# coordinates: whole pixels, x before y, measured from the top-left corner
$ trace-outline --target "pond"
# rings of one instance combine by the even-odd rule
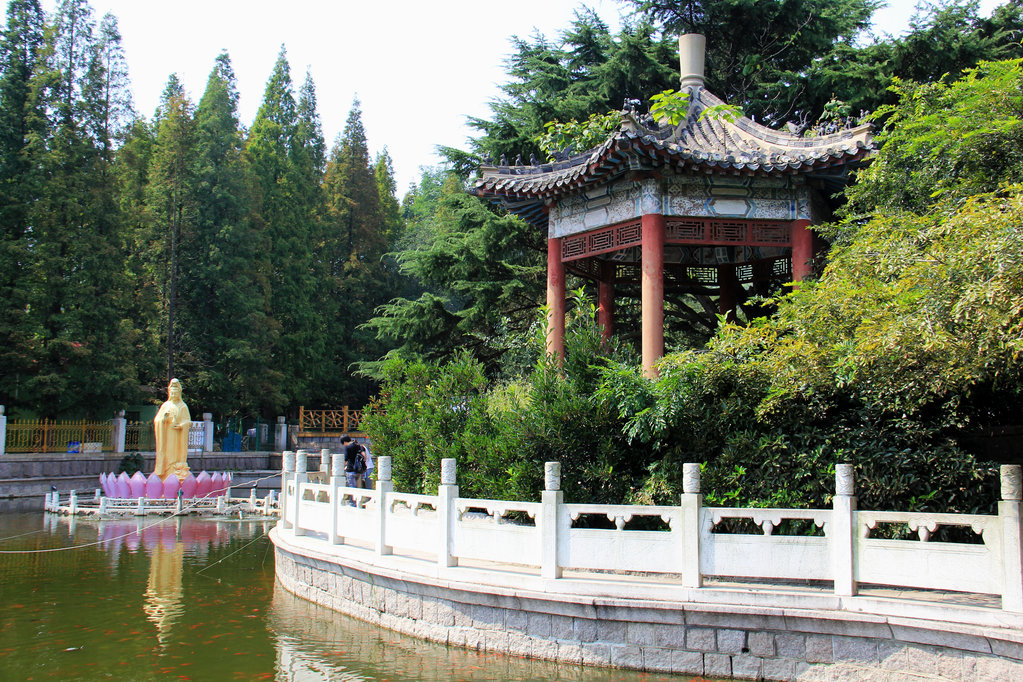
[[[683,681],[691,678],[584,667],[467,651],[423,641],[379,628],[294,597],[274,582],[274,551],[266,535],[275,522],[143,517],[109,521],[60,516],[30,509],[13,510],[0,505],[0,679],[6,680],[168,680],[588,680],[626,682]]]

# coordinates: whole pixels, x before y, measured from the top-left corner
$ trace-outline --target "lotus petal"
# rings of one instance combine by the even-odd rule
[[[181,483],[180,487],[183,492],[183,497],[186,499],[190,499],[194,497],[196,492],[196,477],[190,472]]]
[[[211,489],[210,493],[211,497],[216,497],[222,495],[224,490],[225,484],[222,474],[219,472],[215,472],[211,478]]]
[[[212,480],[210,476],[206,471],[202,471],[196,479],[196,483],[195,498],[203,498],[211,496]]]
[[[115,497],[116,495],[111,484],[112,473],[109,477],[107,473],[101,473],[99,478],[101,487],[105,496],[110,497]]]
[[[129,481],[132,498],[144,497],[146,492],[146,485],[147,481],[145,475],[140,471],[136,471]]]
[[[121,472],[116,481],[116,498],[128,499],[132,497],[131,493],[130,480],[128,476],[125,472]]]
[[[180,487],[180,482],[177,476],[172,474],[167,476],[166,480],[163,483],[163,495],[164,499],[172,500],[177,498]]]
[[[163,495],[164,486],[163,482],[155,472],[148,477],[146,484],[146,492],[145,496],[149,499],[161,499]]]

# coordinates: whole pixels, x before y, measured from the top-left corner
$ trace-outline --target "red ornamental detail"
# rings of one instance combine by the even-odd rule
[[[562,239],[562,260],[566,262],[600,254],[640,245],[642,240],[640,223],[636,221],[610,226],[578,235],[569,236]]]
[[[787,247],[791,245],[791,223],[787,221],[768,221],[730,220],[668,217],[666,221],[665,244],[732,245]],[[567,237],[562,238],[562,262],[568,262],[637,246],[642,243],[641,224],[637,221],[630,221]]]
[[[732,245],[764,246],[791,246],[790,221],[761,221],[688,218],[667,218],[666,243],[671,244]]]

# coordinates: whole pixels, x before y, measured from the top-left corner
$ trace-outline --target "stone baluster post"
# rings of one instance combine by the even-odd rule
[[[387,516],[390,511],[390,502],[388,498],[393,491],[392,470],[392,460],[390,456],[380,456],[375,459],[376,471],[376,481],[375,485],[377,500],[377,512],[378,520],[377,527],[376,550],[378,555],[388,555],[392,553],[392,547],[386,544],[386,522]]]
[[[320,449],[320,461],[319,470],[322,475],[324,480],[320,482],[326,483],[326,479],[331,471],[331,453],[329,449]]]
[[[563,492],[560,487],[561,483],[561,462],[545,462],[545,488],[541,495],[541,508],[538,528],[541,545],[541,577],[554,579],[562,577],[562,569],[559,562],[559,543],[562,539],[560,531],[560,522],[561,506],[563,502]]]
[[[855,545],[858,541],[855,524],[855,515],[857,500],[854,494],[855,488],[853,464],[836,464],[836,493],[833,499],[833,509],[828,533],[831,550],[835,594],[839,596],[851,596],[857,594],[857,586],[855,578]]]
[[[275,428],[275,450],[283,452],[287,446],[287,432],[286,417],[282,416],[278,416]]]
[[[1023,500],[1023,472],[1020,465],[1002,465],[1000,469],[1001,487],[1001,499],[998,504],[998,514],[1002,530],[1003,580],[1002,608],[1006,611],[1023,612],[1023,539],[1021,539],[1021,507]]]
[[[681,497],[681,526],[679,530],[682,535],[682,566],[681,577],[683,587],[698,588],[702,586],[702,574],[700,562],[701,540],[701,513],[703,498],[701,490],[701,465],[697,463],[684,463],[683,468],[683,493]]]
[[[456,517],[456,502],[458,495],[456,459],[451,458],[444,458],[441,462],[441,480],[438,489],[438,523],[440,535],[438,549],[438,565],[443,566],[458,566],[457,557],[452,554],[452,533]]]
[[[295,493],[292,507],[293,513],[294,535],[301,536],[306,534],[305,530],[301,527],[300,513],[301,503],[303,496],[303,492],[300,487],[308,481],[308,470],[307,465],[308,451],[299,449],[296,454],[295,482],[294,489]]]
[[[340,532],[340,518],[341,488],[346,486],[345,464],[343,452],[331,455],[330,466],[330,485],[331,523],[330,540],[332,544],[344,544],[344,538]]]
[[[7,423],[7,418],[5,414],[5,406],[0,404],[0,455],[5,454],[6,433]]]
[[[113,425],[113,432],[112,436],[113,444],[113,452],[117,454],[121,454],[125,452],[126,433],[126,419],[124,410],[119,410],[116,414],[112,421]]]
[[[204,429],[203,434],[203,452],[212,452],[213,448],[214,426],[212,418],[212,413],[205,412],[203,415],[203,425]]]
[[[291,517],[292,496],[288,491],[290,483],[294,480],[294,476],[296,465],[296,457],[294,451],[284,451],[282,455],[282,470],[280,510],[282,527],[286,529],[293,528],[293,521]]]

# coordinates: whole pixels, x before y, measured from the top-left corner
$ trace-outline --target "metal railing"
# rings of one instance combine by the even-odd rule
[[[10,453],[37,453],[82,452],[82,445],[86,443],[101,443],[103,451],[113,450],[113,425],[111,421],[99,422],[84,420],[72,420],[58,421],[46,419],[18,419],[8,421],[6,429],[6,441],[5,452]]]

